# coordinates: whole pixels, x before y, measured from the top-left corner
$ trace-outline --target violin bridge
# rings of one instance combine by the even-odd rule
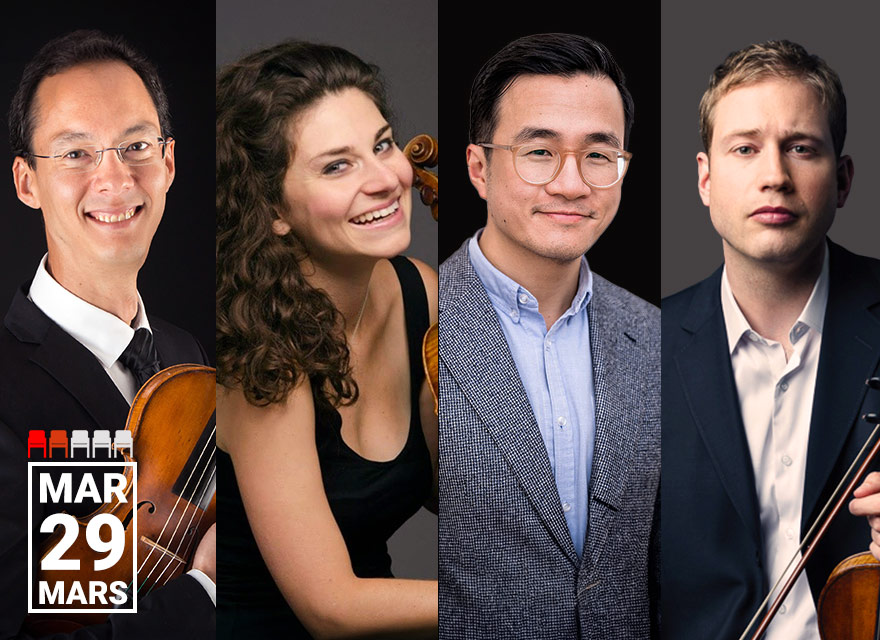
[[[140,536],[141,541],[154,549],[183,565],[186,566],[186,561],[175,553],[150,539],[145,536]]]

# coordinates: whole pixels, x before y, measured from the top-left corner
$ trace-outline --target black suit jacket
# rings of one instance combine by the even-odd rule
[[[739,637],[770,587],[764,577],[759,509],[752,467],[732,371],[721,304],[719,268],[711,277],[662,302],[662,477],[661,482],[662,632],[663,638],[721,640]],[[880,393],[866,389],[865,380],[880,371],[880,261],[855,255],[831,243],[829,296],[824,324],[808,446],[801,533],[802,537],[870,432],[871,425],[860,419],[866,411],[877,410]],[[832,569],[843,557],[867,550],[871,538],[865,519],[841,512],[806,568],[815,601]]]
[[[95,357],[83,346],[40,311],[27,297],[27,286],[16,293],[0,331],[0,568],[0,639],[27,637],[20,630],[27,608],[27,439],[29,429],[119,429],[125,426],[129,406]],[[105,624],[78,631],[69,638],[144,640],[175,638],[215,638],[214,609],[209,596],[193,578],[185,575],[140,601],[137,614],[116,614]],[[180,363],[208,363],[204,351],[191,335],[156,318],[149,318],[162,367]],[[40,526],[35,516],[34,527]]]

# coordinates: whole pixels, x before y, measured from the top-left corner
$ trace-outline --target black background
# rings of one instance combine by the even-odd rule
[[[444,211],[440,226],[439,256],[442,262],[479,228],[486,224],[486,204],[478,195],[468,179],[465,156],[468,139],[468,101],[472,82],[482,65],[506,44],[519,37],[535,33],[554,32],[577,33],[601,42],[609,49],[623,71],[635,104],[635,117],[628,150],[634,154],[622,187],[622,199],[616,218],[587,255],[592,270],[658,306],[660,298],[660,217],[659,202],[660,180],[660,58],[659,2],[652,9],[638,12],[639,22],[653,27],[634,30],[628,21],[635,17],[633,7],[621,4],[616,8],[579,11],[575,15],[558,13],[552,17],[525,12],[518,16],[505,15],[500,24],[497,14],[487,14],[485,21],[471,15],[466,36],[458,43],[443,35],[450,24],[448,16],[441,14],[441,89],[441,122],[445,136]],[[461,55],[453,55],[457,47]]]
[[[176,178],[167,196],[166,209],[137,284],[148,313],[169,321],[195,334],[213,361],[215,334],[215,307],[214,118],[214,3],[206,3],[200,12],[198,2],[168,16],[153,10],[121,11],[119,3],[34,3],[31,8],[16,6],[15,17],[4,16],[0,30],[0,100],[3,116],[0,157],[9,169],[0,183],[0,310],[3,314],[16,289],[33,277],[46,245],[41,213],[18,201],[12,179],[7,123],[9,105],[26,64],[47,41],[76,29],[99,29],[110,35],[122,35],[156,65],[169,97],[172,126],[175,139]]]

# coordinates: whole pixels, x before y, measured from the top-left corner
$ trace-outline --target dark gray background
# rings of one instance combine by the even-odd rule
[[[820,56],[839,74],[847,97],[848,131],[843,153],[852,156],[855,168],[853,187],[846,205],[839,211],[828,236],[855,253],[880,257],[880,217],[873,190],[880,175],[880,154],[876,151],[880,132],[877,121],[880,86],[877,81],[877,29],[880,7],[847,1],[825,2],[815,1],[780,3],[754,0],[712,4],[690,0],[664,3],[662,14],[662,147],[656,151],[663,158],[661,199],[662,213],[662,267],[661,286],[664,297],[707,277],[722,261],[721,242],[710,222],[708,208],[704,207],[698,195],[696,154],[702,150],[698,126],[698,105],[713,70],[731,52],[752,43],[775,39],[788,39],[803,45],[809,52]]]
[[[218,0],[216,7],[216,56],[218,66],[235,60],[250,52],[292,38],[341,46],[381,69],[387,83],[390,104],[394,114],[395,137],[401,147],[416,134],[425,133],[438,137],[438,9],[436,0],[372,0],[368,2],[353,0],[299,0],[295,3],[269,0],[252,1]],[[437,578],[437,517],[423,509],[391,538],[390,547],[395,575],[399,577]],[[412,243],[407,253],[437,267],[437,225],[414,191],[412,225]]]

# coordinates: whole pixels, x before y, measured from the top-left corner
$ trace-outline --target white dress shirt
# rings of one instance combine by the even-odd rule
[[[98,360],[130,406],[139,389],[135,377],[118,359],[130,342],[136,330],[142,327],[151,330],[142,300],[138,293],[138,308],[133,324],[129,325],[114,315],[95,306],[78,297],[59,284],[45,268],[47,256],[45,254],[38,267],[30,288],[28,297],[38,308],[67,333],[90,351]]]
[[[115,316],[83,300],[61,286],[46,270],[47,253],[40,262],[30,288],[28,298],[47,316],[67,333],[90,351],[98,360],[126,401],[131,404],[139,388],[134,375],[117,360],[132,339],[136,330],[143,327],[151,331],[142,299],[138,293],[138,308],[133,324],[129,325]],[[216,584],[201,570],[193,569],[187,573],[201,584],[216,606]]]
[[[809,432],[825,312],[828,298],[829,263],[826,249],[823,265],[810,297],[801,313],[788,333],[794,351],[787,363],[781,343],[766,339],[752,330],[732,294],[725,268],[721,281],[721,299],[729,346],[732,367],[751,458],[760,513],[765,577],[770,588],[775,584],[799,546]],[[800,576],[764,636],[764,640],[818,640],[817,614],[805,571]]]

